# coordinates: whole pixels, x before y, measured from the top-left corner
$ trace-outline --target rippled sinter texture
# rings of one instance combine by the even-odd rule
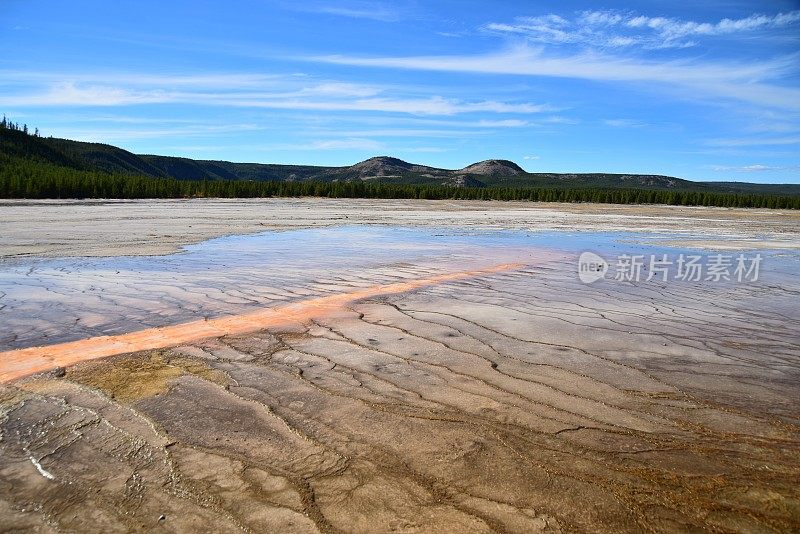
[[[79,340],[102,335],[117,335],[194,320],[238,314],[382,284],[389,284],[465,270],[482,269],[504,263],[541,263],[556,250],[561,256],[587,250],[656,252],[662,249],[632,244],[643,236],[628,232],[606,233],[540,233],[513,231],[426,229],[379,226],[341,226],[332,228],[273,232],[219,238],[186,247],[181,254],[135,257],[67,258],[34,260],[16,259],[0,264],[0,351]]]
[[[64,377],[44,376],[1,387],[0,520],[4,527],[80,531],[147,530],[290,532],[385,531],[407,532],[664,531],[706,529],[750,531],[793,531],[800,525],[800,408],[798,279],[792,268],[757,285],[601,282],[588,287],[577,281],[573,262],[548,261],[545,265],[447,282],[403,294],[362,300],[331,314],[245,336],[229,336],[170,349],[118,356],[68,368]]]
[[[115,335],[194,320],[237,314],[381,284],[389,284],[456,271],[485,268],[507,261],[540,261],[541,251],[532,247],[533,239],[516,233],[469,234],[397,228],[344,226],[331,229],[288,231],[219,238],[186,247],[183,253],[146,257],[69,258],[32,261],[13,261],[0,266],[0,351],[77,340],[103,335]]]
[[[98,336],[70,342],[0,352],[0,382],[10,382],[26,376],[86,361],[119,354],[174,347],[179,345],[197,342],[207,338],[247,334],[270,328],[276,328],[297,322],[304,322],[338,312],[345,306],[355,301],[407,292],[424,287],[450,281],[521,268],[523,264],[500,264],[482,270],[460,271],[387,284],[381,284],[303,300],[289,305],[263,308],[254,312],[193,321],[155,328],[151,328],[113,336]]]

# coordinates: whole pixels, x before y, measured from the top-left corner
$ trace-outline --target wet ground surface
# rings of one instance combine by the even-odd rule
[[[310,229],[223,237],[188,246],[180,253],[156,256],[6,260],[0,267],[0,351],[78,340],[101,335],[114,335],[189,321],[243,313],[380,283],[388,283],[444,272],[481,268],[505,262],[538,263],[553,254],[574,259],[583,251],[597,251],[611,263],[621,254],[650,256],[666,253],[674,260],[680,254],[701,254],[705,261],[714,251],[685,250],[658,244],[671,236],[647,235],[630,232],[539,232],[437,229],[377,226],[361,227],[352,225],[321,229]],[[781,251],[762,251],[765,267],[761,269],[761,280],[792,272],[800,263],[800,253]],[[746,251],[748,259],[757,252]],[[688,234],[686,240],[698,239]]]
[[[516,261],[518,266],[354,300],[259,330],[86,362],[7,384],[0,388],[0,523],[4,528],[35,531],[486,532],[795,531],[800,525],[800,316],[797,305],[800,283],[796,253],[765,251],[759,280],[745,283],[661,280],[579,282],[576,254],[590,249],[613,263],[619,254],[690,254],[694,251],[642,245],[636,233],[557,234],[347,227],[213,240],[172,256],[141,258],[60,259],[3,265],[5,349],[72,339],[298,302],[326,295]]]
[[[5,327],[0,334],[0,351],[122,333],[205,318],[237,314],[382,283],[389,283],[440,273],[485,267],[506,261],[534,262],[544,252],[539,245],[561,240],[561,235],[532,236],[523,233],[501,232],[456,233],[451,230],[423,230],[407,228],[342,226],[334,228],[273,232],[219,238],[186,247],[181,253],[156,256],[13,260],[0,265],[0,320]]]
[[[0,200],[0,258],[5,260],[38,257],[89,257],[167,254],[180,251],[182,246],[228,235],[353,225],[496,231],[636,232],[668,236],[676,246],[686,246],[689,233],[696,237],[692,246],[700,248],[709,247],[800,249],[800,212],[796,210],[747,209],[642,205],[618,205],[583,203],[556,203],[368,199],[268,198],[261,199],[67,200]]]

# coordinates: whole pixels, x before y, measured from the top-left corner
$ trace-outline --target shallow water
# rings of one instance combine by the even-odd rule
[[[618,254],[702,254],[659,245],[659,236],[626,233],[574,232],[537,233],[513,231],[462,231],[379,226],[343,226],[330,228],[275,232],[218,238],[185,247],[182,252],[164,256],[48,259],[0,264],[0,351],[135,331],[140,329],[229,314],[245,313],[254,309],[357,288],[461,270],[481,268],[505,262],[535,264],[556,259],[574,263],[574,258],[582,251],[594,251],[613,264]],[[790,277],[797,272],[798,253],[761,251],[764,258],[759,283],[787,284],[797,287]],[[704,251],[704,258],[714,253]]]

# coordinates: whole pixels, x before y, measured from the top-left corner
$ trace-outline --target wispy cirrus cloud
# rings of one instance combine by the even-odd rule
[[[227,99],[221,102],[227,105],[242,107],[331,111],[368,111],[423,115],[450,115],[479,112],[506,113],[540,113],[552,109],[546,105],[526,103],[509,103],[490,100],[471,102],[437,96],[423,98],[372,98],[345,100],[323,100],[289,99],[275,100],[248,97]]]
[[[327,1],[298,2],[290,4],[284,4],[286,8],[296,11],[337,16],[360,19],[366,19],[384,22],[394,22],[400,20],[401,16],[401,12],[395,6],[380,2],[371,2],[354,0],[346,1],[338,1],[331,0]]]
[[[607,119],[603,121],[604,124],[615,128],[638,128],[646,126],[646,123],[635,119],[626,119],[623,118],[619,119]]]
[[[680,40],[689,37],[726,35],[793,26],[800,22],[800,10],[771,16],[759,14],[755,14],[748,17],[737,19],[725,18],[716,23],[688,21],[673,18],[638,16],[631,18],[625,19],[620,23],[629,28],[646,28],[653,31],[661,41],[662,46],[672,46],[676,43],[681,47]]]
[[[775,81],[798,74],[800,52],[757,62],[742,62],[703,60],[691,58],[680,60],[668,60],[650,59],[590,51],[571,53],[556,52],[524,42],[500,51],[482,54],[433,56],[376,57],[333,55],[305,57],[307,61],[368,67],[492,74],[582,79],[586,80],[634,83],[681,90],[684,97],[714,99],[724,98],[771,108],[779,108],[800,111],[800,89],[792,85],[781,85]]]
[[[733,138],[724,138],[707,140],[705,144],[709,146],[720,147],[737,147],[760,146],[776,146],[800,144],[800,136],[767,137]]]
[[[322,125],[327,125],[333,128],[340,128],[344,125],[357,124],[359,128],[393,128],[402,127],[407,129],[438,128],[451,129],[462,133],[466,130],[481,130],[514,129],[545,126],[553,124],[576,124],[580,121],[556,115],[549,115],[530,117],[523,119],[515,118],[479,119],[463,117],[448,117],[444,118],[416,116],[403,116],[375,114],[356,115],[344,113],[340,114],[330,114],[323,117],[303,117],[306,130]]]
[[[382,142],[365,138],[347,138],[345,139],[320,139],[303,143],[282,143],[250,144],[240,145],[240,148],[260,152],[330,151],[351,150],[374,153],[391,149],[399,153],[437,153],[446,152],[453,149],[439,146],[412,146],[388,145]],[[194,152],[207,153],[218,148],[214,145],[172,145],[165,148],[182,152]]]
[[[494,22],[486,24],[483,29],[494,33],[519,36],[533,42],[552,44],[576,44],[594,47],[617,48],[637,46],[648,49],[693,47],[698,44],[694,39],[741,34],[752,34],[753,32],[791,27],[800,23],[800,10],[772,15],[757,14],[737,19],[725,18],[715,22],[702,22],[665,17],[640,15],[632,12],[608,11],[583,11],[570,18],[554,14],[531,17],[519,17],[509,22]]]
[[[233,134],[251,131],[263,130],[264,128],[255,124],[241,124],[213,125],[196,124],[185,127],[151,127],[142,129],[138,128],[106,128],[96,129],[72,128],[64,129],[57,127],[49,129],[48,134],[58,137],[62,136],[85,142],[122,142],[133,140],[168,138],[183,138],[212,137],[217,138],[226,134]]]
[[[471,72],[490,74],[507,74],[577,78],[603,81],[655,81],[693,84],[714,81],[742,81],[775,77],[777,72],[785,73],[797,70],[795,55],[758,63],[702,63],[685,60],[657,61],[609,55],[592,52],[558,55],[551,53],[540,47],[520,44],[495,52],[470,55],[415,56],[379,57],[336,55],[310,56],[302,59],[310,61],[344,65],[440,71]]]
[[[474,129],[470,131],[455,129],[449,130],[420,128],[416,129],[400,128],[387,128],[385,129],[359,130],[330,130],[322,129],[309,131],[308,134],[313,135],[342,136],[350,138],[399,138],[403,137],[410,138],[444,138],[461,139],[478,135],[483,135],[490,134],[493,130]]]
[[[56,82],[80,84],[99,84],[137,86],[194,87],[214,88],[223,89],[262,87],[274,85],[286,86],[289,80],[295,80],[296,84],[305,83],[309,76],[301,73],[287,74],[263,74],[226,72],[194,74],[157,74],[145,72],[105,71],[100,73],[67,71],[47,71],[3,69],[0,73],[1,85],[42,84],[52,84]]]
[[[63,75],[23,74],[19,78],[10,77],[0,84],[17,89],[0,94],[0,107],[61,107],[68,106],[101,107],[128,106],[151,104],[190,104],[207,106],[316,111],[364,111],[418,115],[454,115],[470,113],[513,114],[534,114],[556,110],[552,105],[527,102],[511,102],[488,99],[480,100],[468,100],[432,95],[409,94],[400,88],[334,81],[318,81],[289,76],[282,80],[272,77],[262,79],[240,75],[224,75],[192,77],[158,77],[150,75],[75,75],[63,81]]]
[[[373,151],[385,148],[385,144],[381,142],[365,138],[347,138],[343,139],[320,140],[301,145],[294,145],[294,148],[299,148],[309,150],[331,150],[352,149]]]
[[[800,170],[800,165],[778,166],[774,165],[752,164],[751,165],[735,166],[718,165],[712,167],[712,170],[719,172],[755,173],[765,172],[792,171]]]
[[[327,151],[352,150],[369,152],[382,151],[387,149],[386,144],[376,140],[365,138],[336,138],[334,139],[317,139],[306,142],[279,142],[241,145],[240,148],[261,152],[266,152],[285,151],[289,152],[300,151]],[[196,145],[184,145],[170,148],[206,152],[215,148],[214,146]]]
[[[138,90],[109,85],[79,84],[72,82],[56,82],[39,91],[30,93],[0,96],[0,105],[23,107],[48,106],[117,106],[175,102],[179,93],[160,89]]]

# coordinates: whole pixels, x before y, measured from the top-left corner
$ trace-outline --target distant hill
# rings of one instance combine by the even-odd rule
[[[488,187],[578,189],[582,188],[633,189],[660,191],[787,195],[800,195],[800,184],[759,184],[735,182],[695,182],[674,177],[655,175],[598,173],[528,173],[514,162],[498,159],[481,161],[457,170],[451,170],[410,163],[390,156],[374,157],[350,166],[335,167],[249,163],[193,159],[158,155],[138,155],[112,145],[34,136],[13,128],[0,128],[0,164],[22,159],[74,170],[166,179],[224,181],[230,180],[339,183],[355,182],[483,188]]]
[[[456,174],[470,174],[482,176],[500,177],[503,176],[516,176],[526,174],[523,169],[513,162],[506,160],[499,160],[491,159],[472,164],[462,169],[455,171]]]

